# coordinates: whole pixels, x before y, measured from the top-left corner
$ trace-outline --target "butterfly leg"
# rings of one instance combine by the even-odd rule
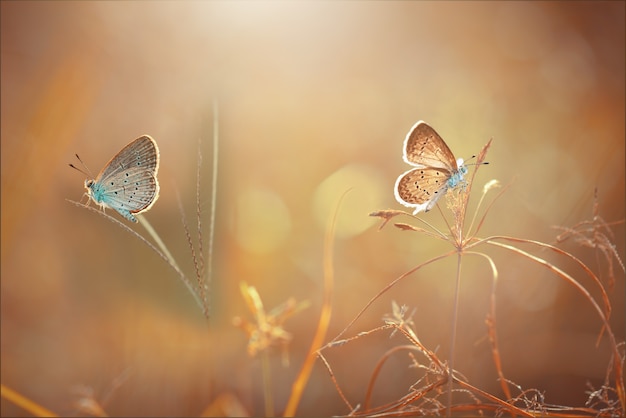
[[[90,204],[91,199],[90,195],[86,192],[81,196],[81,198],[79,202],[80,203],[84,206],[89,206]],[[84,203],[82,203],[82,201],[85,196],[87,196],[87,201]]]

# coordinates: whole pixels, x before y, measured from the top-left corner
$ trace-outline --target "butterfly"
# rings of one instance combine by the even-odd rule
[[[414,167],[398,177],[396,181],[394,193],[397,201],[403,205],[414,209],[413,214],[432,209],[440,197],[445,194],[448,188],[453,188],[464,183],[464,176],[467,172],[467,167],[463,165],[463,159],[456,160],[453,154],[447,145],[434,129],[422,121],[418,121],[411,129],[405,138],[403,156],[404,161]]]
[[[159,165],[159,149],[154,139],[147,135],[143,135],[129,143],[112,158],[104,167],[95,179],[87,179],[84,184],[89,198],[102,208],[112,208],[127,219],[133,222],[137,222],[137,218],[133,215],[142,213],[150,209],[158,199],[159,191],[159,184],[156,176]],[[70,164],[70,166],[82,172],[83,171]]]

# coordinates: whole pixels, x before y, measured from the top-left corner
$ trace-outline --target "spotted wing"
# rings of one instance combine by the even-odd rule
[[[414,208],[414,214],[424,211],[429,211],[435,204],[440,197],[445,194],[447,187],[447,180],[450,176],[450,172],[446,169],[428,167],[423,168],[416,168],[408,171],[398,177],[394,190],[397,201],[403,205],[409,207]]]
[[[125,216],[127,215],[121,211],[127,211],[131,213],[138,213],[148,210],[157,201],[159,190],[159,184],[156,176],[159,164],[159,151],[155,141],[150,136],[144,135],[131,142],[109,161],[98,176],[92,188],[92,195],[97,196],[101,203],[116,210]]]
[[[125,209],[132,213],[137,213],[149,209],[158,198],[159,187],[156,179],[153,174],[147,171],[124,172],[123,176],[115,178],[109,178],[106,182],[94,184],[94,186],[99,192],[100,202],[114,209]]]
[[[152,173],[156,176],[159,165],[159,151],[156,142],[149,135],[144,135],[134,140],[127,145],[112,158],[104,167],[96,179],[96,183],[109,177],[116,176],[120,173],[132,168],[140,170],[145,170]]]
[[[458,169],[457,162],[453,154],[447,145],[434,129],[422,121],[418,121],[412,128],[407,135],[404,142],[404,152],[403,159],[409,164],[418,167],[431,167],[444,169],[450,172],[456,172]]]

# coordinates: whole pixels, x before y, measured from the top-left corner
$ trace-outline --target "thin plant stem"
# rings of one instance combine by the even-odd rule
[[[181,270],[177,263],[156,231],[149,222],[143,215],[135,215],[141,225],[145,228],[148,233],[154,240],[168,260],[177,270]]]
[[[34,416],[39,417],[57,417],[58,415],[44,407],[40,406],[40,405],[3,384],[0,384],[0,397],[20,407]]]
[[[197,229],[198,251],[198,262],[197,273],[200,278],[204,273],[204,252],[203,247],[202,224],[200,196],[201,184],[201,168],[203,159],[201,145],[201,138],[198,141],[198,158],[196,174],[196,217]],[[201,284],[201,292],[204,296],[204,290]]]
[[[208,309],[206,301],[206,295],[204,291],[202,280],[200,273],[199,267],[198,260],[186,219],[180,196],[176,190],[176,195],[180,213],[181,215],[181,220],[190,251],[193,262],[196,275],[197,285],[197,298],[202,301],[202,305],[201,305],[205,318],[209,319]]]
[[[167,248],[156,231],[144,216],[140,215],[135,215],[141,225],[144,227],[149,234],[155,241],[161,250],[163,255],[166,260],[174,269],[176,271],[184,278],[183,281],[186,286],[198,304],[202,309],[203,303],[199,297],[198,293],[189,280],[188,280]]]
[[[271,370],[269,358],[269,350],[263,350],[262,359],[262,364],[263,386],[265,406],[265,416],[269,417],[274,416],[274,408],[272,392],[271,385]]]
[[[448,395],[446,415],[449,417],[451,413],[452,403],[453,378],[454,362],[454,356],[456,340],[458,313],[459,309],[458,308],[460,296],[461,268],[461,260],[462,254],[458,252],[457,261],[457,265],[455,289],[453,311],[453,316],[451,330],[451,337],[449,358],[448,367]]]
[[[208,257],[207,273],[206,280],[206,285],[208,293],[207,300],[208,307],[207,307],[209,315],[211,306],[210,302],[211,298],[210,295],[212,279],[213,267],[214,242],[216,213],[217,191],[218,169],[219,132],[219,110],[217,100],[214,100],[213,105],[213,159],[212,182],[211,210],[210,219],[210,223]]]
[[[492,286],[490,298],[490,311],[487,318],[488,334],[492,349],[492,354],[494,362],[499,378],[502,389],[506,399],[511,399],[512,395],[507,380],[504,375],[502,368],[502,364],[497,336],[496,323],[496,292],[499,274],[495,263],[492,258],[486,254],[478,252],[465,252],[466,255],[476,255],[485,258],[489,264],[492,272]]]
[[[318,350],[321,346],[327,334],[330,322],[332,311],[332,297],[334,289],[334,260],[333,256],[334,248],[334,240],[337,221],[341,206],[344,199],[351,189],[348,189],[340,198],[335,209],[334,213],[327,226],[324,239],[324,256],[323,254],[324,277],[323,302],[317,329],[306,357],[298,376],[292,386],[291,394],[283,416],[294,416],[303,392],[310,377],[316,357],[319,355]]]

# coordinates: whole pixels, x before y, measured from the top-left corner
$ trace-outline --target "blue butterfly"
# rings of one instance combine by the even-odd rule
[[[150,209],[159,197],[159,184],[156,176],[159,165],[159,152],[158,147],[154,139],[147,135],[143,135],[130,143],[115,155],[104,167],[95,179],[85,180],[85,187],[89,198],[102,208],[112,208],[127,219],[133,222],[138,222],[134,214],[139,214]],[[74,165],[69,165],[78,170]]]

